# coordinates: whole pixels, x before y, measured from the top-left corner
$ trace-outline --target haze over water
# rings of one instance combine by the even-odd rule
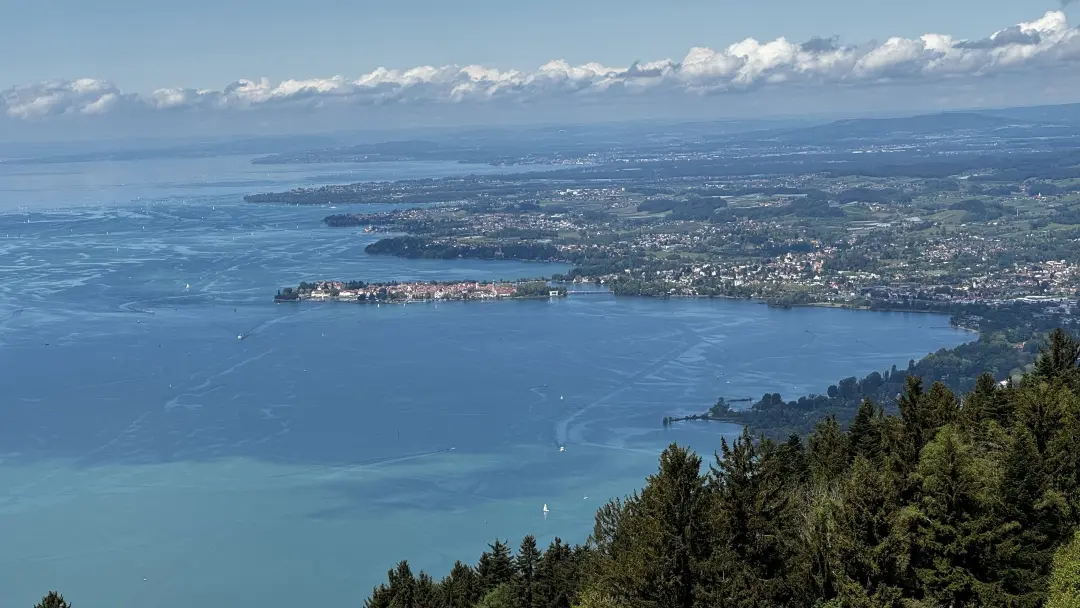
[[[247,205],[240,198],[248,192],[304,185],[485,170],[446,162],[355,166],[252,166],[246,158],[219,158],[0,167],[0,586],[11,605],[28,605],[55,587],[83,606],[136,607],[149,593],[160,608],[224,605],[239,589],[246,604],[282,608],[338,601],[359,605],[399,558],[440,578],[457,558],[472,563],[488,541],[534,533],[544,546],[556,535],[572,543],[585,541],[597,505],[640,487],[666,443],[678,440],[709,456],[733,426],[711,423],[661,425],[662,416],[703,412],[719,396],[737,398],[779,392],[788,398],[822,390],[842,377],[882,370],[971,338],[936,316],[815,309],[779,310],[748,302],[572,296],[566,300],[408,305],[273,304],[274,290],[307,279],[422,280],[519,278],[565,271],[565,266],[508,262],[405,260],[364,254],[373,236],[320,224],[329,208]],[[390,207],[337,206],[336,213]]]

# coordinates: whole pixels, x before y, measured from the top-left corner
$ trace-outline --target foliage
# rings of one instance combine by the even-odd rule
[[[503,583],[493,589],[489,592],[476,604],[476,608],[516,608],[515,596],[513,587],[507,583]]]
[[[482,259],[512,259],[542,261],[559,260],[559,249],[550,243],[509,241],[498,241],[489,243],[469,244],[450,243],[413,236],[401,236],[382,239],[367,246],[365,252],[375,255],[393,255],[408,258],[445,259],[465,258]]]
[[[47,594],[39,603],[35,605],[35,608],[70,608],[71,605],[58,592],[52,591]]]
[[[1060,549],[1055,557],[1050,585],[1050,591],[1046,608],[1080,608],[1080,532],[1077,532],[1072,541]]]

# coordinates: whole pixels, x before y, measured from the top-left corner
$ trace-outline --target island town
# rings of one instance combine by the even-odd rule
[[[483,282],[469,281],[447,282],[402,282],[368,283],[361,281],[331,281],[303,282],[296,288],[287,287],[278,291],[274,298],[276,302],[327,301],[369,303],[398,303],[446,301],[558,298],[566,296],[567,291],[564,287],[552,286],[541,280],[510,282]]]

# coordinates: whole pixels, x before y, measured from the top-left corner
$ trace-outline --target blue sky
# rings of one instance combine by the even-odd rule
[[[144,91],[170,86],[219,88],[239,78],[278,80],[342,74],[350,77],[381,66],[406,68],[419,65],[478,64],[500,68],[532,69],[552,59],[565,59],[573,65],[592,61],[621,66],[636,60],[681,59],[691,46],[721,47],[750,36],[767,41],[783,35],[798,43],[814,36],[839,35],[844,42],[859,43],[894,36],[914,37],[930,31],[974,39],[1012,24],[1035,19],[1057,4],[1010,0],[764,0],[757,2],[726,0],[551,0],[547,1],[483,0],[172,0],[0,0],[0,56],[7,58],[0,74],[0,89],[49,79],[102,78],[118,83],[127,90]]]
[[[368,127],[613,120],[652,118],[693,120],[817,114],[844,115],[1080,102],[1080,27],[1080,8],[1019,0],[763,0],[756,2],[725,0],[517,0],[173,0],[0,0],[0,138],[143,133],[296,132]]]

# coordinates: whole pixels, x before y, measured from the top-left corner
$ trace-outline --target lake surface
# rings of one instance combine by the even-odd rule
[[[395,305],[272,304],[275,289],[316,278],[383,280],[518,278],[564,271],[565,266],[508,262],[409,260],[365,255],[370,234],[321,226],[327,208],[246,205],[239,199],[248,192],[321,182],[332,174],[371,179],[459,173],[473,168],[447,163],[346,166],[255,166],[235,158],[0,167],[0,558],[0,586],[11,605],[28,605],[57,587],[79,606],[142,607],[149,593],[159,608],[218,606],[239,589],[251,606],[289,608],[333,601],[358,606],[399,558],[442,577],[456,558],[473,563],[487,542],[534,533],[544,545],[554,537],[583,542],[600,503],[639,488],[664,446],[675,440],[710,455],[734,426],[696,422],[663,429],[662,416],[702,412],[719,396],[735,398],[778,392],[789,398],[822,390],[842,377],[879,370],[970,339],[938,316],[817,309],[779,310],[748,302],[573,296],[564,300]]]

